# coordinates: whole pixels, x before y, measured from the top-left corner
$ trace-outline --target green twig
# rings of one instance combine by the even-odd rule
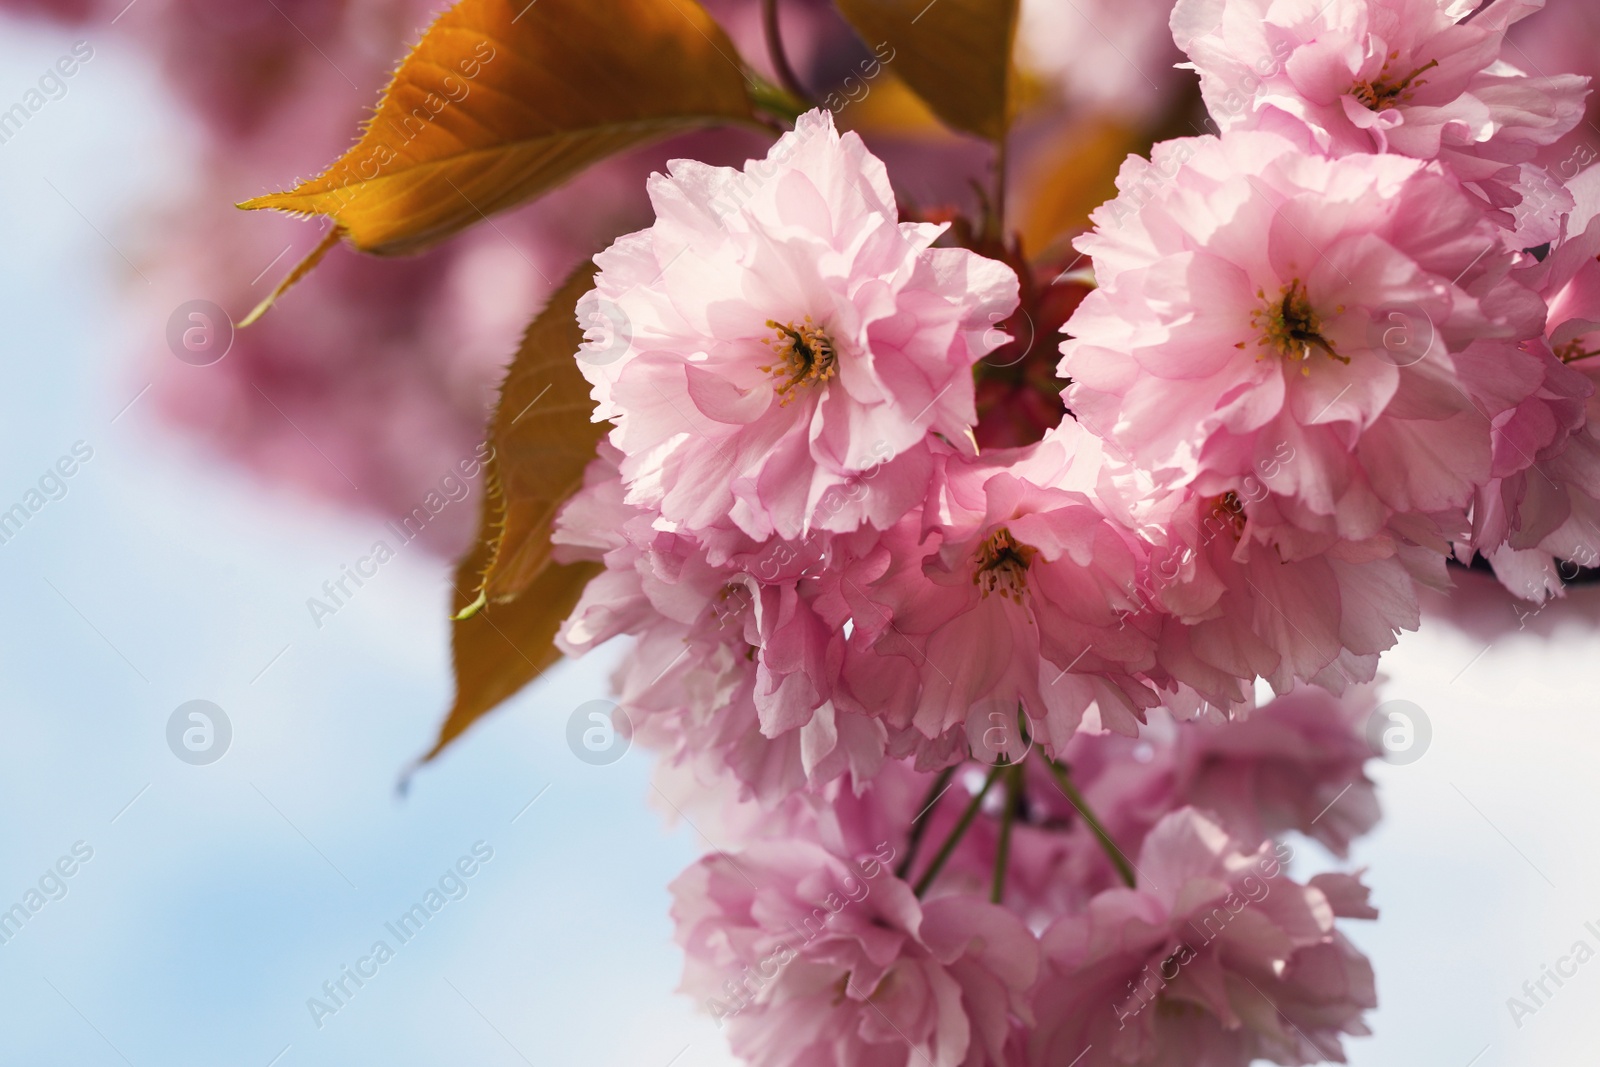
[[[1128,886],[1134,887],[1137,881],[1134,870],[1127,858],[1114,842],[1104,827],[1089,809],[1081,793],[1072,782],[1066,768],[1056,761],[1046,758],[1046,762],[1053,774],[1060,789],[1077,810],[1095,835],[1101,846]]]
[[[926,794],[909,831],[905,855],[896,869],[895,876],[904,881],[908,876],[922,840],[931,822],[931,810],[946,790],[957,768],[953,764],[939,773]]]
[[[974,820],[986,795],[1007,765],[999,765],[994,768],[986,778],[980,790],[974,795],[927,870],[914,886],[914,894],[920,898],[926,893]]]
[[[792,126],[799,116],[809,109],[804,101],[795,97],[782,87],[767,81],[754,73],[749,73],[747,77],[747,88],[751,101],[762,111]]]

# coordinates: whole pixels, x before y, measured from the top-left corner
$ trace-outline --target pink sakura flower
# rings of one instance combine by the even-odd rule
[[[1308,834],[1342,856],[1353,838],[1370,830],[1378,818],[1376,797],[1363,765],[1374,756],[1363,730],[1373,702],[1366,692],[1342,701],[1315,690],[1303,690],[1271,702],[1240,723],[1177,722],[1157,712],[1139,737],[1079,732],[1059,757],[1085,802],[1126,857],[1136,857],[1150,831],[1176,808],[1195,807],[1222,827],[1244,848],[1292,830]],[[1037,929],[1061,915],[1082,910],[1094,895],[1121,884],[1119,871],[1043,760],[1034,754],[1024,762],[1024,800],[1012,827],[1004,903]],[[954,788],[925,812],[935,775],[913,775],[903,762],[888,762],[860,795],[831,798],[821,824],[839,827],[835,850],[858,848],[882,839],[900,842],[914,821],[926,821],[924,840],[943,841],[988,768],[970,763],[957,772]],[[990,884],[1001,826],[1002,790],[997,787],[940,874],[933,890],[980,893]],[[910,872],[915,876],[926,868],[925,854]]]
[[[1343,856],[1352,838],[1369,830],[1379,815],[1373,789],[1362,769],[1373,754],[1363,730],[1373,702],[1366,693],[1344,703],[1312,689],[1280,698],[1237,723],[1182,723],[1156,712],[1140,737],[1079,732],[1060,756],[1067,775],[1124,857],[1137,857],[1149,833],[1170,813],[1185,806],[1201,810],[1244,848],[1288,831],[1303,831]],[[693,811],[693,822],[723,843],[803,837],[816,840],[836,855],[858,855],[886,842],[911,861],[901,876],[912,882],[927,874],[936,845],[952,835],[991,767],[971,761],[943,774],[916,771],[908,760],[889,760],[853,791],[838,780],[764,808],[723,787],[708,790],[675,771],[664,775],[661,787],[672,794],[671,809]],[[1123,884],[1118,868],[1044,759],[1037,752],[1026,759],[1012,821],[1002,903],[1038,931],[1065,914],[1081,912],[1101,892]],[[991,887],[1009,786],[997,782],[931,883],[931,896],[987,893]],[[923,844],[913,857],[912,831]]]
[[[1588,566],[1600,561],[1600,529],[1593,524],[1600,511],[1595,497],[1600,493],[1600,447],[1589,427],[1589,403],[1596,385],[1589,375],[1546,352],[1544,382],[1529,400],[1494,421],[1495,477],[1476,494],[1471,537],[1461,543],[1461,555],[1470,560],[1472,552],[1482,552],[1508,590],[1525,599],[1540,601],[1561,590],[1560,560]]]
[[[1376,1004],[1371,966],[1335,929],[1335,917],[1375,917],[1362,887],[1349,875],[1320,875],[1305,886],[1290,880],[1283,865],[1293,851],[1282,844],[1247,852],[1219,826],[1188,808],[1165,817],[1148,836],[1138,858],[1139,887],[1110,889],[1093,899],[1082,913],[1064,916],[1042,936],[1045,966],[1033,999],[1038,1026],[1030,1040],[1030,1062],[1040,1066],[1078,1062],[1079,1067],[1120,1067],[1133,1064],[1167,1067],[1243,1067],[1260,1058],[1288,1065],[1344,1059],[1339,1035],[1367,1033],[1360,1015]]]
[[[1179,722],[1157,712],[1138,739],[1112,734],[1079,733],[1060,757],[1085,801],[1124,855],[1136,858],[1152,830],[1174,810],[1189,806],[1206,814],[1244,849],[1292,830],[1310,834],[1342,856],[1352,838],[1371,829],[1379,815],[1373,789],[1362,769],[1373,754],[1363,732],[1371,699],[1338,700],[1312,689],[1274,700],[1241,722]],[[1054,778],[1037,759],[1029,766],[1029,819],[1015,829],[1006,901],[1013,907],[1033,906],[1033,916],[1081,911],[1093,895],[1120,884],[1117,871],[1071,801],[1059,789]]]
[[[1147,678],[1162,692],[1165,708],[1179,719],[1223,720],[1248,713],[1254,702],[1254,680],[1264,678],[1281,694],[1306,681],[1336,692],[1374,677],[1380,652],[1392,646],[1399,630],[1415,629],[1420,620],[1415,585],[1444,588],[1446,542],[1436,535],[1424,545],[1389,535],[1353,543],[1283,525],[1269,486],[1280,484],[1282,472],[1301,458],[1291,446],[1280,444],[1235,491],[1212,497],[1187,487],[1163,489],[1113,441],[1100,441],[1099,473],[1093,492],[1103,512],[1138,537],[1141,568],[1130,594],[1138,609],[1123,616],[1126,624],[1151,634],[1158,662]],[[1080,445],[1080,456],[1094,450]]]
[[[640,741],[696,766],[708,782],[732,773],[752,794],[770,804],[806,784],[825,782],[848,771],[858,784],[871,776],[884,755],[887,734],[881,721],[837,709],[831,698],[844,652],[842,633],[819,617],[813,605],[819,583],[800,581],[775,566],[769,572],[775,581],[761,581],[752,571],[768,572],[760,561],[771,555],[747,543],[731,563],[715,567],[692,537],[656,529],[657,514],[629,505],[617,468],[621,453],[605,441],[586,472],[585,486],[560,512],[552,538],[558,560],[602,560],[607,568],[591,581],[557,638],[564,651],[576,655],[621,634],[639,635],[639,643],[614,680]],[[789,571],[803,565],[795,552]]]
[[[854,133],[838,135],[828,112],[809,112],[768,153],[739,171],[679,159],[649,183],[656,224],[619,240],[599,256],[596,288],[579,308],[592,333],[577,358],[597,400],[596,420],[612,419],[629,502],[659,510],[665,525],[692,532],[730,524],[752,537],[799,539],[814,529],[847,531],[863,524],[887,528],[922,497],[930,470],[933,435],[971,453],[975,413],[971,367],[1005,336],[992,328],[1017,302],[1017,280],[1010,268],[961,249],[931,248],[940,226],[900,222],[885,169]],[[822,508],[829,494],[846,494],[844,507]],[[883,468],[861,493],[851,491]]]
[[[1184,802],[1210,814],[1239,841],[1255,842],[1295,831],[1314,837],[1340,857],[1347,855],[1351,840],[1372,830],[1380,815],[1374,786],[1363,769],[1375,754],[1365,734],[1365,724],[1375,705],[1370,692],[1352,691],[1341,700],[1316,689],[1301,689],[1273,701],[1238,723],[1189,723],[1175,732],[1175,791]]]
[[[1600,407],[1595,388],[1600,375],[1600,202],[1600,167],[1579,174],[1570,184],[1579,207],[1565,220],[1569,232],[1553,244],[1540,262],[1531,260],[1518,272],[1526,284],[1541,294],[1549,305],[1543,350],[1544,378],[1537,392],[1519,407],[1496,418],[1494,429],[1495,477],[1480,490],[1474,505],[1471,537],[1461,545],[1461,554],[1483,553],[1506,588],[1526,599],[1540,601],[1561,590],[1563,578],[1576,578],[1577,568],[1600,565]]]
[[[687,958],[682,990],[701,1002],[727,1034],[734,1052],[754,1067],[985,1067],[1004,1064],[1014,1018],[1029,1020],[1025,996],[1037,976],[1038,943],[1014,915],[981,899],[955,896],[922,903],[887,868],[895,852],[889,844],[845,860],[806,840],[761,841],[739,854],[716,854],[700,860],[673,883],[673,915]]]
[[[1060,756],[1072,780],[1119,850],[1136,859],[1151,831],[1174,810],[1191,806],[1222,827],[1242,850],[1289,831],[1303,831],[1343,856],[1352,838],[1370,830],[1379,816],[1374,790],[1362,767],[1374,755],[1363,733],[1371,699],[1339,700],[1315,690],[1304,690],[1273,701],[1238,723],[1178,722],[1156,712],[1139,738],[1079,732]],[[1033,924],[1085,909],[1094,895],[1122,884],[1118,872],[1075,805],[1062,792],[1041,759],[1028,761],[1026,815],[1013,827],[1005,902]],[[998,819],[978,821],[939,881],[982,891],[996,851]],[[935,820],[928,836],[939,841],[941,824]],[[871,801],[877,790],[876,780],[862,800]],[[918,814],[915,807],[900,816],[903,822]]]
[[[1589,78],[1591,85],[1600,74],[1600,57],[1590,43],[1600,34],[1600,10],[1591,5],[1556,2],[1541,10],[1538,17],[1522,20],[1502,18],[1502,23],[1515,22],[1506,38],[1506,54],[1518,65],[1537,75],[1558,72],[1574,72]],[[1567,180],[1597,159],[1594,139],[1585,137],[1572,143],[1558,143],[1542,151],[1539,161],[1558,179]],[[1587,122],[1592,122],[1600,112],[1595,95],[1591,93],[1587,100]]]
[[[1187,487],[1203,498],[1251,498],[1240,513],[1244,539],[1268,542],[1285,561],[1325,554],[1336,541],[1367,543],[1353,558],[1393,554],[1384,544],[1401,515],[1413,541],[1439,516],[1458,514],[1491,471],[1489,420],[1531,394],[1542,376],[1538,359],[1516,347],[1541,329],[1544,309],[1537,296],[1508,277],[1512,261],[1477,201],[1436,167],[1398,156],[1317,157],[1307,145],[1269,133],[1234,133],[1158,144],[1151,162],[1130,158],[1119,178],[1120,197],[1095,212],[1096,229],[1076,246],[1094,257],[1099,285],[1068,322],[1061,373],[1074,379],[1066,398],[1077,417],[1166,485]]]
[[[1161,516],[1141,528],[1152,539],[1151,564],[1142,578],[1141,599],[1154,608],[1161,628],[1156,653],[1162,673],[1178,689],[1168,706],[1205,717],[1248,709],[1253,699],[1252,681],[1260,676],[1282,695],[1304,681],[1336,693],[1374,678],[1380,653],[1393,646],[1400,630],[1415,630],[1421,621],[1416,586],[1443,587],[1446,583],[1443,539],[1420,546],[1398,537],[1376,537],[1363,542],[1307,537],[1293,528],[1250,525],[1271,517],[1273,502],[1262,479],[1250,477],[1241,493],[1212,497],[1177,489],[1148,514]]]
[[[1469,19],[1435,0],[1340,0],[1308,5],[1286,5],[1266,0],[1179,0],[1170,17],[1174,37],[1200,74],[1202,93],[1219,130],[1280,129],[1287,123],[1304,124],[1321,150],[1332,152],[1392,152],[1418,159],[1447,161],[1462,180],[1479,184],[1496,208],[1512,207],[1521,199],[1522,165],[1534,159],[1540,148],[1555,143],[1583,119],[1587,79],[1574,75],[1528,76],[1500,59],[1506,26],[1543,6],[1538,2],[1494,2]]]
[[[1137,675],[1154,664],[1151,640],[1125,617],[1136,609],[1137,543],[1129,532],[1107,519],[1090,495],[1072,487],[1075,441],[1093,446],[1092,438],[1073,426],[1026,450],[1004,451],[974,461],[953,453],[941,456],[933,490],[922,514],[909,516],[840,578],[840,593],[853,615],[852,648],[873,654],[846,662],[847,688],[862,671],[877,678],[877,661],[899,656],[915,677],[900,681],[913,698],[889,708],[891,727],[911,727],[939,752],[982,748],[983,738],[998,724],[1007,727],[1012,759],[1020,756],[1019,710],[1048,750],[1057,751],[1070,740],[1091,707],[1098,711],[1093,724],[1135,733],[1143,710],[1157,699]]]

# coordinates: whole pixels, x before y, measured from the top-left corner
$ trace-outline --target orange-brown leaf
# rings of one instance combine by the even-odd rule
[[[478,536],[474,549],[459,563],[454,577],[452,646],[456,681],[456,699],[433,749],[423,759],[430,759],[479,719],[561,658],[553,642],[559,626],[575,605],[587,581],[602,569],[595,563],[560,564],[550,561],[552,523],[559,508],[581,486],[583,474],[607,425],[589,421],[594,407],[574,356],[584,336],[576,318],[576,302],[591,288],[595,266],[585,263],[567,279],[528,328],[502,386],[500,401],[491,422]]]
[[[885,63],[950,126],[997,142],[1004,137],[1014,112],[1016,76],[1011,62],[1020,0],[855,0],[836,0],[836,6],[869,47],[888,46],[894,53]]]
[[[1116,120],[1091,118],[1064,129],[1047,148],[1033,159],[1028,169],[1018,176],[1015,212],[1024,247],[1036,251],[1064,249],[1066,239],[1088,228],[1090,212],[1116,194],[1115,177],[1128,154],[1149,151],[1149,135]]]
[[[438,241],[495,212],[541,194],[601,158],[651,139],[706,125],[751,119],[745,72],[727,35],[694,0],[462,0],[438,19],[398,70],[357,144],[322,175],[289,191],[255,198],[240,206],[329,216],[359,250],[382,254],[410,253]]]
[[[930,141],[950,141],[959,137],[934,114],[926,102],[887,68],[872,84],[870,92],[858,102],[839,110],[835,120],[841,129],[853,130],[866,135],[882,134],[899,138],[918,138]]]
[[[581,486],[584,470],[609,424],[592,422],[593,403],[589,384],[580,373],[575,356],[584,337],[574,310],[577,302],[591,287],[596,267],[587,263],[576,270],[552,296],[543,312],[530,324],[505,379],[490,431],[499,506],[497,542],[481,587],[492,602],[523,594],[545,568],[550,552],[550,529],[558,508]]]
[[[521,597],[505,603],[489,604],[469,617],[452,623],[452,657],[456,682],[455,701],[432,749],[422,758],[429,761],[487,713],[519,691],[562,657],[553,642],[559,626],[576,604],[587,582],[602,570],[599,564],[585,562],[565,565],[549,564],[532,582]],[[480,576],[488,563],[493,544],[480,532],[479,544],[458,565],[454,579],[453,610],[458,614],[473,603]],[[486,493],[483,520],[486,527],[493,522],[493,505]]]

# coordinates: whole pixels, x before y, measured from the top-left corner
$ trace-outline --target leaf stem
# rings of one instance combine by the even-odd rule
[[[953,765],[941,771],[930,786],[909,831],[905,855],[896,869],[895,876],[904,881],[908,876],[923,838],[932,819],[924,819],[930,815],[933,807],[947,789],[958,766]]]
[[[781,85],[789,94],[809,107],[812,103],[809,93],[800,82],[788,60],[783,44],[777,0],[762,0],[763,29],[770,60]]]
[[[987,777],[979,791],[974,795],[928,868],[914,886],[914,894],[921,898],[931,886],[977,815],[985,797],[1006,766],[1002,764],[995,767]]]
[[[1095,835],[1106,854],[1118,871],[1127,886],[1134,887],[1137,881],[1133,868],[1125,855],[1116,845],[1105,828],[1088,807],[1082,795],[1070,778],[1067,768],[1046,756],[1046,762],[1053,774],[1060,789],[1077,810]]]
[[[262,317],[278,299],[319,264],[322,258],[338,243],[345,232],[344,227],[336,223],[328,229],[321,242],[303,259],[299,262],[279,284],[237,324],[240,329],[250,326]]]
[[[757,124],[775,129],[781,134],[791,128],[798,117],[808,109],[807,104],[780,86],[772,83],[750,71],[748,91],[751,102],[769,115],[788,123],[788,127],[779,126],[757,119]]]

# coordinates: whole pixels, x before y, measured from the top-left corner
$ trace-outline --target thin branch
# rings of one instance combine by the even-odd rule
[[[1063,793],[1078,811],[1097,838],[1106,854],[1118,871],[1125,883],[1130,887],[1134,887],[1137,881],[1134,870],[1126,857],[1116,845],[1104,827],[1087,806],[1081,793],[1070,779],[1067,769],[1056,761],[1047,757],[1046,761]]]
[[[986,778],[981,788],[973,797],[930,865],[914,887],[916,897],[922,897],[931,886],[977,815],[984,798],[1007,765],[1002,764],[995,767]]]
[[[931,809],[948,789],[951,780],[957,768],[953,765],[940,772],[931,785],[910,827],[905,855],[895,871],[896,877],[902,880],[907,879],[922,840],[932,819],[925,819],[929,814]]]
[[[783,45],[777,0],[762,0],[763,28],[770,59],[780,83],[786,91],[809,106],[813,104],[809,94],[799,80],[789,62]]]

